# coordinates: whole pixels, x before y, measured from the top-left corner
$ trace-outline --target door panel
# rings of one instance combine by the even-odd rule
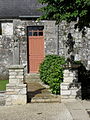
[[[36,29],[35,31],[33,30],[34,31],[29,31],[28,42],[29,46],[28,44],[29,48],[29,73],[38,73],[40,63],[41,63],[44,58],[44,36],[42,36],[43,34],[38,34],[42,31],[39,32],[39,29],[37,33]],[[38,35],[42,35],[40,36]],[[33,36],[30,36],[31,35]]]

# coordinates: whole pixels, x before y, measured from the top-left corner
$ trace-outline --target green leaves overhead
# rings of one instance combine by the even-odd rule
[[[41,19],[57,20],[56,21],[57,24],[61,22],[63,20],[69,21],[68,22],[77,20],[77,16],[81,22],[82,19],[84,23],[84,21],[88,18],[88,22],[90,22],[90,14],[89,16],[90,12],[90,0],[39,0],[40,3],[44,4],[44,7],[40,9],[43,11],[43,17],[42,15]]]

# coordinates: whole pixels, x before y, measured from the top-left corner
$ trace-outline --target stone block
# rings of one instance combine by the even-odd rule
[[[69,87],[67,86],[63,86],[65,85],[61,86],[61,90],[68,90]]]
[[[21,104],[26,104],[27,100],[27,93],[26,84],[15,85],[13,84],[7,84],[6,91],[6,105],[10,105]]]
[[[14,71],[13,72],[9,72],[9,76],[18,76],[16,75],[20,76],[23,76],[24,75],[23,71],[17,71],[19,72]]]
[[[16,72],[12,69],[9,69],[9,73],[14,72]]]
[[[9,89],[6,91],[6,95],[26,95],[27,91],[26,93],[26,88],[22,88],[24,89]]]
[[[76,99],[72,99],[72,98],[67,99],[65,98],[66,99],[61,99],[61,102],[65,103],[64,102],[66,103],[67,102],[72,102],[76,101]]]
[[[25,74],[23,72],[19,71],[20,72],[16,72],[18,76],[23,76]]]
[[[73,81],[73,77],[69,77],[71,76],[67,77],[64,77],[64,82],[72,83]]]
[[[7,84],[6,87],[7,89],[11,88],[16,89],[14,88],[18,89],[25,88],[28,86],[25,84],[21,84],[17,85],[13,84]]]
[[[79,90],[77,89],[81,88],[81,83],[71,83],[70,86],[70,90]]]
[[[70,73],[69,70],[64,70],[64,74],[69,74]]]
[[[23,70],[21,69],[16,69],[15,72],[23,72]]]
[[[75,75],[72,73],[72,72],[68,75],[72,77]]]
[[[9,77],[9,79],[15,78],[16,77],[13,73],[13,76],[12,73]]]
[[[25,77],[21,75],[22,76],[17,75],[16,77],[15,75],[15,78],[20,79],[18,78],[22,79]]]
[[[26,104],[27,102],[27,96],[25,95],[6,95],[6,105],[17,105]]]
[[[14,84],[18,84],[19,83],[19,79],[13,79],[15,78],[11,79],[10,77],[9,82],[9,83]]]
[[[6,95],[7,94],[9,93],[7,92],[11,92],[15,90],[14,88],[7,88],[6,93],[7,91]]]
[[[22,78],[18,80],[18,82],[19,84],[24,83],[24,80]]]
[[[9,76],[13,76],[17,75],[17,72],[14,71],[10,72],[9,70]]]
[[[69,90],[62,90],[61,93],[61,95],[66,96],[71,94],[71,91]]]
[[[69,77],[69,73],[64,73],[64,77]]]
[[[71,90],[71,94],[72,96],[76,96],[77,94],[77,90]]]
[[[61,86],[69,86],[70,83],[64,82],[63,83],[62,81]]]
[[[10,91],[10,88],[9,91],[7,89],[6,93],[6,97],[8,95],[9,96],[13,95],[17,95],[17,93],[14,89],[14,91]]]
[[[20,90],[19,90],[18,94],[25,95],[26,95],[26,90],[28,89],[24,88]]]
[[[90,61],[88,61],[88,64],[90,64]]]
[[[63,90],[68,90],[69,88],[69,84],[71,83],[61,83],[60,87],[62,91]]]
[[[61,95],[61,99],[68,99],[70,97],[67,95]]]
[[[76,95],[71,95],[70,94],[69,99],[76,99]]]

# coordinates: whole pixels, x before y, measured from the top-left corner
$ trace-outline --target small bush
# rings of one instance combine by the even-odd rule
[[[52,92],[52,93],[56,94],[60,94],[60,83],[62,82],[63,78],[63,69],[62,65],[66,64],[65,63],[65,61],[64,57],[63,57],[56,55],[47,55],[44,60],[41,64],[40,67],[40,71],[39,69],[40,73],[40,78],[44,83],[49,85]]]

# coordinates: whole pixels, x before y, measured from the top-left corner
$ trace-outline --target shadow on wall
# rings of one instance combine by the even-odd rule
[[[86,70],[84,66],[82,64],[78,69],[78,82],[81,82],[81,93],[83,101],[84,99],[89,100],[90,100],[90,71]]]

